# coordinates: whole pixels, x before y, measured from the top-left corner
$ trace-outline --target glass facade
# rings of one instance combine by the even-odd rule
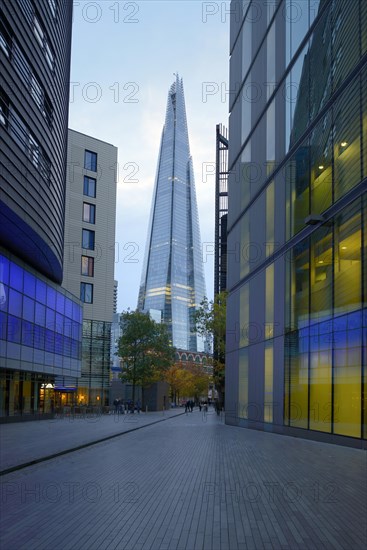
[[[271,14],[262,0],[254,0],[245,6],[241,23],[232,18],[230,92],[228,247],[232,249],[240,242],[240,259],[229,258],[228,268],[229,288],[227,371],[228,422],[234,416],[246,426],[261,423],[269,429],[284,432],[300,429],[324,434],[325,440],[343,441],[334,436],[345,436],[359,440],[366,437],[366,367],[367,312],[366,305],[367,265],[366,234],[367,68],[366,64],[367,10],[365,1],[323,0],[279,0]],[[259,6],[257,22],[252,21],[251,3]],[[241,299],[238,306],[230,297],[239,291]],[[249,99],[249,88],[259,92],[255,100]],[[257,404],[245,410],[243,402]]]
[[[201,242],[192,162],[190,154],[183,85],[182,80],[177,76],[169,91],[165,124],[163,131],[154,192],[138,305],[140,310],[160,310],[171,335],[172,343],[176,348],[193,351],[204,351],[204,343],[201,337],[194,332],[193,314],[205,295],[205,285],[201,254]]]
[[[83,366],[81,376],[78,382],[78,404],[82,405],[89,404],[104,406],[109,405],[110,374],[111,330],[111,322],[83,320],[82,358]]]
[[[0,367],[1,375],[0,404],[0,416],[10,416],[18,414],[29,414],[37,412],[50,412],[55,376],[65,376],[72,378],[75,385],[81,369],[82,311],[81,303],[68,292],[47,280],[34,271],[27,268],[3,251],[0,255]]]

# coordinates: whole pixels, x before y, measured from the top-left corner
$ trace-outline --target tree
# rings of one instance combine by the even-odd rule
[[[145,314],[137,311],[124,311],[121,316],[121,321],[122,335],[119,340],[118,349],[118,354],[122,361],[120,378],[124,382],[130,382],[133,387],[132,401],[135,402],[135,389],[136,385],[146,386],[155,382],[163,378],[165,372],[172,364],[174,360],[174,349],[170,342],[168,333],[165,325],[157,323],[150,318],[149,314]]]
[[[197,332],[206,338],[210,337],[213,342],[213,376],[215,385],[219,395],[220,400],[224,402],[225,382],[225,354],[226,332],[226,310],[227,292],[219,292],[211,302],[206,298],[200,303],[200,307],[195,314],[195,322]]]
[[[177,405],[177,400],[181,397],[193,397],[198,400],[203,394],[207,395],[210,376],[205,371],[202,365],[192,362],[175,362],[165,374],[165,379],[170,385],[172,398]]]

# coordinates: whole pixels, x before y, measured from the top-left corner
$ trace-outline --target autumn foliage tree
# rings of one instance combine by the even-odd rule
[[[210,379],[209,375],[204,370],[203,365],[192,362],[177,362],[166,371],[165,379],[170,385],[172,398],[176,404],[179,398],[188,397],[193,397],[197,399],[203,395],[207,395],[208,387]]]

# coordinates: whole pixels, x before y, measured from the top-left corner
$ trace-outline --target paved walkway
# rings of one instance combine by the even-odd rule
[[[214,414],[204,416],[197,410],[129,433],[102,443],[2,476],[1,491],[2,508],[0,548],[4,550],[180,550],[312,549],[364,549],[366,542],[366,452],[359,450],[228,426]]]
[[[183,407],[162,412],[125,414],[97,415],[93,414],[58,417],[52,420],[34,421],[0,425],[0,474],[9,469],[56,454],[100,440],[138,429],[149,424],[159,422],[184,413]]]

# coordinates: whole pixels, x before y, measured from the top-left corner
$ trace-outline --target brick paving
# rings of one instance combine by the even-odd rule
[[[48,456],[64,452],[102,439],[111,438],[120,434],[132,431],[147,425],[165,420],[183,413],[182,407],[165,411],[144,413],[99,415],[95,414],[79,415],[70,415],[56,416],[53,420],[31,421],[0,425],[0,474],[8,470]]]
[[[105,442],[2,476],[1,481],[1,550],[234,550],[257,549],[361,549],[366,547],[366,451],[227,426],[214,414],[203,415],[195,411],[123,435]]]

